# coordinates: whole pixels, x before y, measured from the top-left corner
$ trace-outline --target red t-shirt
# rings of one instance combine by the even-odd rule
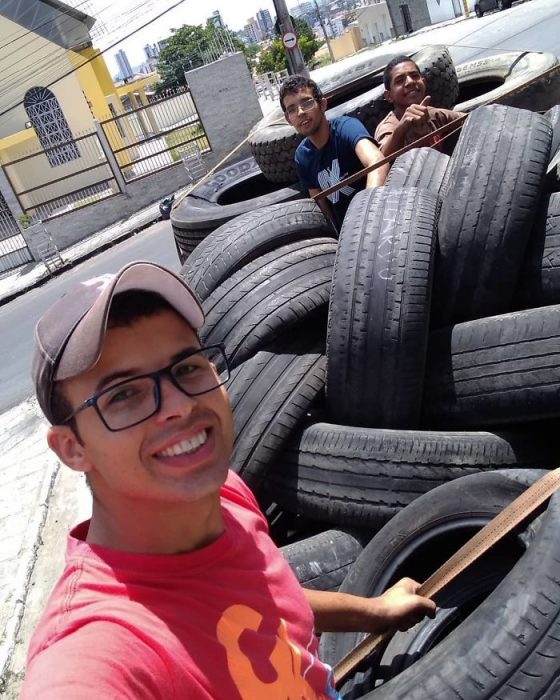
[[[151,555],[122,552],[85,543],[88,523],[81,524],[69,534],[65,569],[53,592],[29,647],[27,674],[21,696],[22,700],[80,700],[113,698],[179,700],[325,700],[338,697],[332,686],[330,669],[318,660],[312,613],[299,584],[286,561],[268,535],[267,524],[251,492],[231,471],[221,493],[226,531],[212,544],[198,551],[179,555]]]

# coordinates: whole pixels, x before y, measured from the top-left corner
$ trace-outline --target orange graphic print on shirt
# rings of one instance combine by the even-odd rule
[[[252,608],[242,605],[234,605],[225,610],[217,626],[217,638],[226,651],[229,672],[243,700],[254,700],[259,697],[268,700],[329,700],[331,694],[319,693],[310,686],[304,675],[302,653],[301,649],[289,640],[285,622],[281,619],[276,632],[276,641],[268,660],[275,671],[276,678],[271,682],[264,681],[257,674],[250,658],[244,653],[241,643],[241,636],[247,630],[257,632],[264,617]]]

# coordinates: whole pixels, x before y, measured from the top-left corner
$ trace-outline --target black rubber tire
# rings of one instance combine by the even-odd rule
[[[202,301],[206,299],[218,286],[244,266],[260,256],[291,242],[319,237],[334,236],[334,231],[326,220],[318,205],[311,199],[297,201],[274,205],[240,216],[212,232],[191,255],[187,263],[181,270],[180,274],[194,290]]]
[[[475,593],[470,607],[454,620],[458,625],[446,638],[440,622],[438,650],[429,651],[395,678],[366,695],[363,684],[355,697],[370,700],[426,700],[434,698],[455,698],[487,700],[501,698],[554,699],[560,689],[558,670],[560,655],[560,639],[555,632],[559,625],[560,599],[558,584],[560,573],[560,542],[557,535],[560,515],[560,495],[555,494],[543,515],[529,518],[532,523],[521,536],[510,535],[481,561],[451,584],[452,590]],[[377,595],[396,579],[404,569],[418,577],[427,564],[421,552],[427,552],[433,566],[437,560],[444,561],[463,540],[508,505],[542,474],[534,470],[512,471],[468,476],[431,492],[395,517],[365,548],[340,588],[345,592],[360,595]],[[359,635],[325,635],[320,639],[325,661],[331,663],[359,640]],[[479,573],[485,561],[491,573],[493,563],[503,568],[486,591],[480,589]],[[377,658],[371,666],[374,676],[384,672],[391,661],[386,655]],[[435,599],[441,604],[437,615],[445,621],[445,605],[451,594],[446,591]],[[437,628],[437,618],[420,625],[413,633],[420,637],[424,629]],[[362,675],[346,686],[366,680]]]
[[[523,265],[516,299],[518,308],[530,308],[556,304],[560,304],[560,193],[552,193],[541,208]]]
[[[299,199],[304,196],[300,188],[296,185],[275,188],[266,181],[255,160],[251,157],[218,171],[209,181],[203,183],[190,194],[178,201],[171,211],[170,217],[174,235],[182,264],[194,249],[210,232],[239,215],[270,205]],[[234,190],[242,187],[240,200],[228,203],[228,198],[234,197]],[[252,196],[251,191],[256,191],[265,188],[265,193],[258,196]],[[296,182],[296,177],[284,182]]]
[[[262,120],[253,128],[249,141],[252,153],[267,178],[274,182],[296,181],[297,177],[294,160],[296,149],[302,139],[291,125],[286,123],[282,110],[279,108]],[[440,107],[451,108],[456,102],[459,92],[459,85],[453,62],[446,46],[431,46],[414,53],[413,57],[421,69],[427,81],[427,90],[432,98],[432,104]],[[326,114],[328,119],[343,116],[350,116],[358,118],[372,135],[378,124],[390,112],[391,106],[384,98],[384,88],[381,83],[368,90],[364,89],[363,82],[358,82],[355,95],[345,95],[342,103],[337,104],[335,99],[329,98],[329,108]],[[345,78],[346,83],[355,76],[350,72]],[[379,74],[373,82],[380,82]]]
[[[228,390],[234,418],[236,436],[232,458],[233,469],[239,473],[259,498],[263,474],[273,468],[285,445],[311,408],[322,398],[324,390],[325,359],[322,353],[323,342],[320,329],[310,327],[304,336],[274,343],[268,350],[262,351],[233,371]]]
[[[318,238],[310,241],[298,241],[268,253],[242,268],[217,288],[202,304],[207,319],[200,333],[201,342],[206,345],[224,343],[230,367],[234,368],[247,360],[278,337],[291,332],[300,324],[322,319],[325,331],[332,276],[337,244],[333,239]]]
[[[560,417],[560,306],[556,305],[517,312],[468,322],[430,334],[424,393],[423,424],[430,428],[455,427],[480,427]]]
[[[551,124],[553,132],[550,154],[551,154],[550,161],[555,156],[560,146],[560,105],[555,105],[546,112],[544,116],[548,119]]]
[[[385,183],[385,187],[401,188],[406,187],[417,187],[439,194],[449,162],[449,156],[439,152],[433,148],[423,148],[415,148],[400,156],[393,162]]]
[[[477,109],[466,122],[450,162],[438,231],[439,250],[434,285],[433,323],[438,326],[502,313],[510,309],[531,229],[541,202],[551,142],[551,125],[542,115],[499,105],[493,105]]]
[[[551,53],[529,52],[511,52],[474,60],[458,65],[456,71],[460,91],[456,111],[469,112],[489,103],[500,104],[536,111],[546,110],[554,104],[555,93],[550,88],[550,82],[557,79],[557,75],[551,76],[549,71],[559,64],[557,57]]]
[[[360,191],[350,204],[342,227],[335,265],[329,313],[327,344],[327,405],[330,418],[337,423],[378,427],[416,427],[420,414],[426,344],[428,332],[432,273],[440,198],[426,190],[378,188]]]
[[[337,591],[349,570],[351,566],[363,549],[363,540],[350,533],[339,530],[328,530],[302,540],[283,546],[281,550],[301,585],[305,588],[313,590]]]
[[[484,12],[483,11],[480,7],[480,5],[475,5],[475,13],[478,18],[484,17],[483,16]]]
[[[439,432],[403,431],[349,427],[323,423],[317,423],[306,428],[291,440],[282,457],[282,469],[269,472],[265,477],[267,494],[286,510],[336,525],[352,527],[358,524],[376,531],[399,511],[421,495],[447,482],[468,474],[498,469],[524,467],[552,468],[558,463],[557,444],[552,430],[544,428],[499,433],[479,432]]]

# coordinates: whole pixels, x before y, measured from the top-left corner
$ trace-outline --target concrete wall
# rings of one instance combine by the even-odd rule
[[[165,197],[188,184],[189,179],[182,163],[178,165],[145,178],[131,183],[127,186],[128,196],[120,195],[99,202],[45,222],[46,227],[60,250],[64,249],[96,232],[127,218],[147,206],[159,201]]]
[[[345,31],[342,35],[330,40],[331,49],[332,49],[335,60],[340,60],[340,59],[353,54],[362,48],[363,48],[364,44],[360,30],[357,26],[353,26]]]
[[[394,36],[394,30],[388,8],[386,2],[380,2],[375,4],[369,5],[356,11],[356,21],[360,30],[365,45],[369,46],[376,45]]]
[[[407,32],[401,9],[401,5],[407,6],[410,14],[412,26],[412,31],[414,31],[431,24],[431,20],[426,0],[387,0],[387,5],[392,21],[396,36],[406,34]]]
[[[246,138],[252,126],[262,118],[262,112],[253,82],[244,55],[239,52],[202,67],[190,71],[185,74],[200,118],[204,126],[211,146],[215,153],[221,153],[225,155]],[[246,145],[237,153],[237,157],[250,155],[250,148]]]

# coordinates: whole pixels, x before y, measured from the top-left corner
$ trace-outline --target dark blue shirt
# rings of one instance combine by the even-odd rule
[[[339,117],[330,121],[330,138],[323,148],[317,149],[307,137],[298,146],[295,156],[296,167],[303,187],[308,190],[318,188],[322,191],[364,168],[355,151],[357,143],[364,138],[374,141],[372,137],[359,119],[348,117]],[[335,223],[340,227],[349,204],[356,192],[365,188],[367,178],[365,177],[327,196],[335,217]]]

